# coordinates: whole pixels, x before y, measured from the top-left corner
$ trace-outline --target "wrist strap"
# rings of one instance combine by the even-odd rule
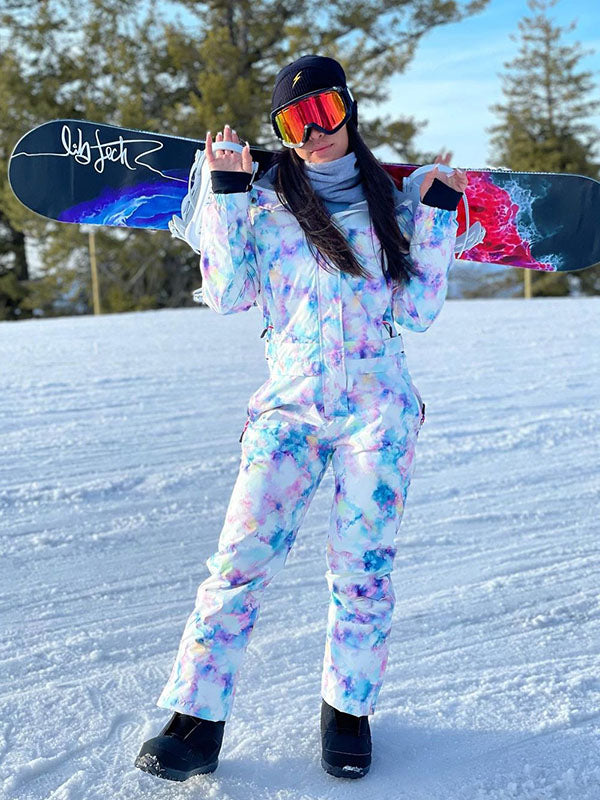
[[[240,171],[236,170],[229,171],[225,170],[211,170],[211,183],[213,194],[221,194],[247,192],[250,188],[251,174],[243,170]]]
[[[425,194],[422,200],[424,204],[443,209],[453,211],[457,210],[459,204],[463,193],[452,188],[436,177],[431,186]]]

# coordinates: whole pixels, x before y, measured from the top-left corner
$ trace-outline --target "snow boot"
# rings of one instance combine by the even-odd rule
[[[142,770],[158,777],[182,782],[193,775],[213,772],[217,767],[224,731],[225,721],[213,721],[175,712],[157,736],[144,742],[138,755],[135,760],[134,765]]]
[[[338,710],[322,699],[321,716],[322,756],[321,765],[326,772],[336,777],[355,778],[363,777],[369,770],[371,762],[371,737],[368,716],[355,716]]]

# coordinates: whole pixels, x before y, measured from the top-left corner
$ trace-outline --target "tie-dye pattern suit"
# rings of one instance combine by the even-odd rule
[[[318,264],[295,217],[281,206],[274,191],[257,183],[246,193],[210,195],[202,212],[201,263],[204,302],[221,315],[262,307],[267,331],[266,355],[270,376],[249,399],[239,470],[215,553],[206,562],[211,575],[198,586],[195,608],[187,620],[173,669],[156,705],[214,721],[230,718],[237,674],[259,612],[263,589],[283,567],[307,508],[330,462],[335,475],[335,490],[326,545],[326,578],[331,592],[320,695],[332,706],[358,716],[373,713],[384,676],[395,597],[391,579],[397,534],[414,465],[414,448],[423,419],[421,398],[407,370],[399,327],[424,332],[439,314],[447,293],[447,274],[454,259],[457,213],[406,200],[397,206],[398,225],[410,242],[410,256],[419,273],[404,287],[388,284],[381,268],[378,241],[372,229],[365,201],[334,215],[371,278],[356,277],[335,269],[330,273]]]

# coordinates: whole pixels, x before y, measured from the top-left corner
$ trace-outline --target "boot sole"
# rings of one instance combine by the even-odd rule
[[[176,781],[184,781],[190,777],[199,774],[204,774],[214,772],[218,765],[218,760],[211,764],[200,767],[193,770],[183,771],[165,767],[161,763],[156,755],[145,754],[136,758],[134,765],[143,771],[160,778]]]
[[[321,758],[321,765],[325,771],[335,777],[354,779],[363,777],[368,773],[370,766],[363,767],[347,765],[342,767],[330,764],[323,758]]]

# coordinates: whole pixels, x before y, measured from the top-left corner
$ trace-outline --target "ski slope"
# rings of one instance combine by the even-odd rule
[[[0,583],[0,796],[9,800],[125,800],[210,798],[214,800],[545,800],[598,800],[600,796],[600,297],[449,301],[428,333],[404,334],[409,367],[426,403],[427,417],[419,438],[416,467],[399,536],[394,578],[397,600],[386,679],[372,723],[373,761],[369,775],[357,782],[332,778],[320,767],[319,694],[328,600],[324,544],[334,480],[326,473],[284,569],[268,587],[240,677],[217,772],[178,784],[159,780],[132,766],[142,741],[156,734],[171,714],[154,705],[171,669],[180,637],[216,543],[237,471],[247,398],[266,376],[259,311],[221,317],[205,308],[0,324],[0,521],[2,564]]]

